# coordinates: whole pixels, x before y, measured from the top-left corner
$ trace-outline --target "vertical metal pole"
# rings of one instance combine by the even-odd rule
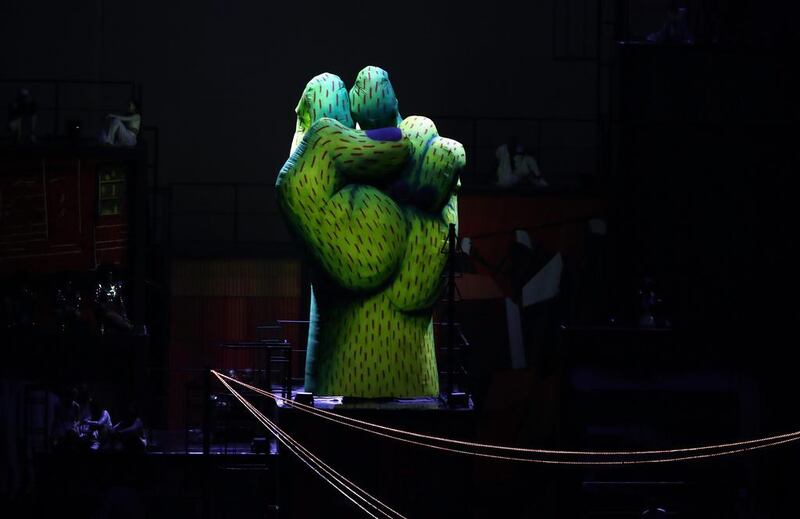
[[[477,181],[478,167],[477,168],[478,160],[477,161],[478,153],[478,118],[472,118],[472,144],[471,149],[472,153],[472,157],[468,157],[468,162],[472,162],[472,181],[475,182]]]
[[[456,237],[455,224],[449,224],[448,241],[448,304],[447,308],[448,328],[448,335],[447,339],[448,351],[448,397],[452,396],[454,389],[454,355],[455,333],[455,307],[454,303],[455,297],[455,269]]]
[[[552,11],[553,16],[552,21],[552,55],[553,59],[557,59],[559,55],[558,52],[558,36],[559,32],[558,21],[558,8],[561,2],[555,1],[553,2]]]
[[[190,424],[189,422],[191,402],[190,399],[190,392],[189,384],[184,381],[185,400],[184,405],[184,452],[187,456],[189,454],[190,428]]]
[[[284,398],[291,399],[292,397],[292,387],[293,365],[293,350],[290,344],[287,351],[288,360],[287,358],[287,370],[284,382],[283,395]]]
[[[153,127],[155,140],[153,150],[154,154],[153,171],[153,187],[157,190],[159,186],[159,141],[160,137],[159,133],[159,129],[157,126]]]
[[[147,204],[147,149],[143,147],[138,147],[136,155],[135,169],[129,168],[126,175],[127,188],[127,199],[129,211],[129,226],[128,237],[129,249],[128,254],[132,269],[132,309],[131,313],[134,324],[141,325],[147,322],[147,301],[146,294],[147,286],[145,281],[147,273]]]
[[[582,45],[582,59],[588,59],[588,28],[587,30],[588,22],[588,0],[583,0],[583,13],[582,28],[583,32]],[[602,5],[602,0],[597,3]],[[600,6],[597,8],[600,9]]]
[[[50,423],[49,419],[50,413],[50,394],[49,390],[46,386],[44,389],[44,412],[43,435],[43,441],[44,445],[43,452],[50,452],[50,429],[49,425]]]
[[[234,196],[233,232],[234,247],[238,248],[239,244],[239,187],[233,184]]]
[[[59,132],[60,118],[60,84],[57,80],[54,83],[54,88],[53,121],[53,136],[58,136]]]
[[[203,455],[207,457],[210,453],[210,449],[211,403],[210,399],[211,393],[211,372],[210,367],[206,367],[205,372],[204,389],[203,393],[204,397],[203,418]]]
[[[272,379],[271,375],[272,361],[272,349],[267,345],[262,348],[265,356],[264,359],[265,360],[264,367],[265,372],[264,375],[265,384],[267,391],[272,391]]]
[[[541,153],[542,143],[543,122],[540,118],[537,121],[537,132],[536,155],[536,159],[541,165],[542,157],[542,151]]]
[[[203,451],[204,489],[202,503],[202,510],[201,517],[206,518],[211,517],[211,495],[212,471],[210,453],[211,399],[211,371],[208,365],[204,372],[204,388],[203,395],[204,399],[203,410]]]
[[[606,177],[605,159],[606,127],[604,119],[603,102],[604,60],[603,37],[605,25],[604,24],[604,1],[600,0],[597,7],[598,11],[596,21],[597,25],[596,44],[596,59],[597,63],[596,74],[596,106],[597,120],[598,148],[596,151],[596,175]]]
[[[170,269],[173,256],[173,219],[174,191],[175,187],[169,184],[166,190],[166,198],[167,198],[165,210],[166,218],[166,225],[164,226],[166,234],[166,248],[168,252],[167,256],[170,262]]]
[[[572,56],[572,44],[570,31],[571,21],[571,12],[570,6],[571,0],[566,0],[563,4],[565,8],[565,22],[564,24],[565,42],[566,45],[564,57],[568,58]]]

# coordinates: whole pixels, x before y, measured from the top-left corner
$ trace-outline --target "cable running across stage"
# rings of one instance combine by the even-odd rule
[[[261,412],[251,403],[235,390],[223,379],[224,375],[212,370],[212,372],[231,393],[253,416],[291,452],[305,464],[339,492],[370,516],[376,519],[380,517],[405,519],[407,518],[361,488],[335,470],[294,439]]]
[[[704,446],[659,450],[619,451],[592,451],[536,449],[480,443],[428,435],[389,427],[341,415],[293,401],[214,371],[211,371],[216,375],[297,410],[355,429],[411,444],[443,451],[501,460],[564,465],[627,465],[664,463],[695,460],[734,455],[794,442],[800,439],[800,431],[796,431],[762,438]],[[507,452],[514,455],[490,454],[479,450]],[[431,442],[457,446],[462,448],[448,447]],[[580,459],[555,459],[560,456]],[[521,454],[540,455],[535,456],[522,457]]]

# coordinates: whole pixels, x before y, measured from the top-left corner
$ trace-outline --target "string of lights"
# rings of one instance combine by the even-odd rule
[[[272,421],[225,381],[218,372],[212,371],[219,380],[231,393],[253,416],[291,452],[313,471],[325,480],[329,484],[373,518],[378,519],[376,515],[366,508],[364,504],[368,506],[383,517],[405,519],[407,518],[361,488],[338,472],[306,448]]]
[[[284,403],[303,412],[352,428],[380,436],[420,446],[449,452],[510,461],[518,461],[549,464],[576,465],[619,465],[665,463],[734,455],[793,442],[800,440],[800,431],[756,439],[696,447],[661,450],[619,451],[589,451],[534,449],[480,443],[434,436],[388,427],[341,415],[293,401],[222,374],[218,375],[262,395]],[[505,455],[448,447],[428,442],[435,442],[479,449],[510,452],[518,455]],[[584,458],[572,460],[556,459],[547,459],[556,456],[566,456]],[[522,457],[518,454],[541,455],[537,457]],[[412,440],[407,437],[416,438],[423,441]],[[610,457],[623,459],[601,459]]]

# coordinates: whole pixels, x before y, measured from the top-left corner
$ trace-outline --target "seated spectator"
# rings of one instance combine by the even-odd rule
[[[82,426],[82,432],[84,436],[89,442],[91,450],[99,450],[105,442],[112,427],[111,418],[109,412],[100,405],[96,400],[91,400],[90,405],[91,415],[89,419],[83,419],[81,424]]]
[[[498,178],[496,185],[500,187],[509,187],[526,182],[532,184],[537,187],[545,187],[549,184],[543,177],[539,169],[537,161],[532,155],[526,154],[524,146],[518,143],[516,137],[513,136],[509,138],[507,143],[498,147],[496,151],[496,157],[498,161],[498,165],[497,174]]]
[[[112,427],[110,434],[110,442],[113,450],[118,451],[123,451],[129,453],[137,453],[144,452],[147,445],[144,426],[135,404],[130,404],[122,420],[117,424]]]
[[[136,100],[130,98],[127,115],[110,114],[106,116],[106,128],[101,132],[100,141],[105,144],[116,146],[135,146],[141,125],[141,118],[138,104]]]
[[[19,143],[24,142],[36,143],[36,129],[38,113],[38,105],[32,97],[27,89],[21,89],[16,99],[9,107],[8,126],[14,140]]]
[[[688,27],[688,12],[687,8],[678,6],[678,2],[673,0],[670,3],[667,13],[667,17],[661,29],[647,36],[647,41],[654,43],[667,44],[692,44],[693,40]]]

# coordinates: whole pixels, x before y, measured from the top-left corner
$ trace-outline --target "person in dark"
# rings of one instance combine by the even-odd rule
[[[673,0],[670,3],[667,14],[667,18],[659,31],[652,33],[647,36],[647,40],[652,43],[671,44],[692,44],[694,41],[690,33],[688,26],[688,11],[686,7],[679,6],[677,1]]]
[[[128,102],[128,111],[127,115],[110,114],[106,116],[106,128],[101,133],[100,142],[106,144],[116,146],[135,146],[137,142],[137,138],[141,127],[141,118],[138,101],[132,98]]]
[[[15,142],[19,143],[26,142],[35,143],[37,139],[36,136],[36,129],[38,114],[38,106],[27,89],[21,89],[15,101],[10,105],[8,114],[8,127]]]
[[[530,183],[537,187],[546,187],[548,184],[542,175],[537,162],[533,156],[527,153],[523,145],[518,142],[516,136],[510,136],[506,143],[498,147],[495,154],[498,164],[496,185],[500,187],[509,187],[523,183]]]
[[[90,449],[95,451],[99,450],[106,440],[113,426],[109,412],[94,399],[90,403],[90,407],[91,415],[89,419],[83,419],[81,424],[84,428],[85,436],[88,440],[90,445]]]
[[[112,427],[110,433],[110,442],[113,450],[126,452],[131,454],[138,453],[143,453],[147,445],[144,426],[139,414],[137,406],[132,403],[128,407],[121,421]]]

